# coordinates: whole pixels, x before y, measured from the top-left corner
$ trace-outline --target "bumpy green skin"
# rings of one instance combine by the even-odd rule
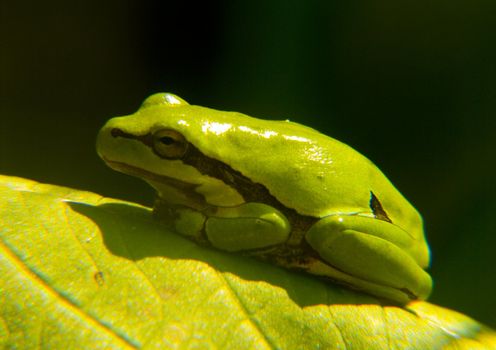
[[[395,188],[376,166],[363,156],[346,145],[305,126],[287,121],[272,121],[253,118],[239,113],[220,111],[189,104],[175,95],[160,93],[149,97],[135,114],[111,119],[100,131],[97,143],[98,152],[108,165],[116,170],[142,178],[156,188],[158,197],[155,207],[156,215],[171,223],[178,232],[200,243],[224,250],[249,254],[285,267],[302,270],[325,277],[396,303],[407,303],[410,299],[427,299],[432,287],[430,276],[423,270],[429,265],[429,250],[424,236],[422,220],[418,212]],[[172,133],[181,135],[176,144],[167,136]],[[175,153],[168,153],[172,146]]]

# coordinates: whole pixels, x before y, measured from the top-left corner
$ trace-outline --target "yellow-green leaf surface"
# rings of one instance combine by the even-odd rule
[[[104,198],[98,195],[11,177],[0,177],[0,348],[15,349],[209,349],[377,349],[496,348],[496,333],[464,315],[423,302],[412,303],[404,308],[380,305],[374,298],[323,282],[311,276],[288,271],[249,258],[203,248],[169,231],[151,219],[150,209],[126,202]]]

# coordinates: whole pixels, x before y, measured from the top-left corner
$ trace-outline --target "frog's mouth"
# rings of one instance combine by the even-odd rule
[[[192,208],[196,208],[198,209],[207,207],[208,205],[204,196],[196,191],[200,184],[193,184],[164,175],[160,175],[144,169],[122,162],[111,160],[105,157],[102,157],[105,162],[110,168],[128,175],[138,177],[143,179],[156,189],[160,198],[168,202],[186,205]]]

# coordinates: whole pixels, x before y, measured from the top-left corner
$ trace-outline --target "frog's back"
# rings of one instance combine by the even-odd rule
[[[222,112],[202,107],[190,106],[187,115],[195,115],[195,121],[205,137],[192,139],[192,143],[206,155],[229,164],[233,169],[240,172],[254,182],[262,184],[284,205],[295,209],[301,214],[320,217],[339,212],[360,212],[366,210],[370,199],[370,192],[373,187],[392,187],[392,193],[396,191],[376,166],[366,158],[345,144],[304,125],[287,121],[275,121],[258,119],[236,112]],[[188,140],[188,127],[183,130]],[[362,193],[358,193],[358,189],[363,189]]]

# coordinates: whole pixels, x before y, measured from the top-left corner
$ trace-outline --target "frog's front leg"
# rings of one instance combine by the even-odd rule
[[[214,214],[206,219],[205,232],[208,239],[213,246],[220,249],[228,251],[240,251],[268,247],[279,244],[284,243],[288,238],[291,228],[287,219],[281,212],[270,206],[259,203],[246,203],[236,207],[222,208],[217,208]]]
[[[191,238],[197,242],[207,244],[222,250],[233,252],[264,248],[283,243],[287,240],[291,230],[291,226],[287,219],[281,212],[270,206],[259,203],[247,203],[234,207],[217,207],[202,211],[197,211],[184,207],[174,207],[174,229],[178,232]]]
[[[337,215],[323,218],[309,229],[306,235],[306,240],[325,262],[334,268],[361,281],[366,281],[367,285],[390,288],[407,294],[409,299],[424,299],[428,297],[432,287],[432,281],[430,277],[422,268],[425,262],[424,254],[416,251],[408,251],[409,247],[415,247],[417,242],[406,232],[394,224],[371,217],[352,215]],[[372,294],[377,294],[372,290]]]

